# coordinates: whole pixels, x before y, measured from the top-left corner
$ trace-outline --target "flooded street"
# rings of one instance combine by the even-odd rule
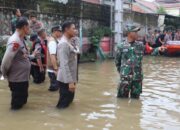
[[[10,110],[10,92],[7,86],[7,81],[0,81],[0,130],[180,130],[180,58],[152,57],[144,57],[143,65],[144,71],[143,93],[139,100],[123,99],[117,99],[116,96],[119,77],[113,61],[108,61],[101,63],[89,63],[80,65],[80,80],[76,94],[75,102],[66,110],[59,110],[55,108],[55,106],[58,100],[58,92],[54,93],[47,91],[49,83],[48,78],[44,84],[40,85],[33,85],[31,80],[28,103],[22,110],[14,112]]]

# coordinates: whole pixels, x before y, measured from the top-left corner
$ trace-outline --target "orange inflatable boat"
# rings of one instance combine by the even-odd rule
[[[166,45],[165,45],[167,48],[167,55],[170,56],[180,56],[180,41],[169,41],[169,43],[168,41]]]

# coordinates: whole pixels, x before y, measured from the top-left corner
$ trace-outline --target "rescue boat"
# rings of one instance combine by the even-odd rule
[[[166,45],[164,46],[167,48],[167,52],[166,55],[169,56],[180,56],[180,41],[168,41]]]

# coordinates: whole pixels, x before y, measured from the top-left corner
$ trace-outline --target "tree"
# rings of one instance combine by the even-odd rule
[[[166,14],[167,13],[166,9],[162,6],[159,6],[158,10],[157,8],[157,13],[160,14]]]

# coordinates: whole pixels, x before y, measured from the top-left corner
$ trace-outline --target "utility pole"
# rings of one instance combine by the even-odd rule
[[[83,41],[83,35],[82,30],[83,26],[82,28],[83,24],[83,4],[81,1],[80,8],[80,15],[79,26],[79,30],[80,44],[80,50],[82,53]]]
[[[122,30],[123,26],[123,0],[115,0],[115,21],[114,19],[115,23],[115,29],[114,27],[115,31],[115,44],[120,43],[122,41],[123,35],[122,36],[123,32],[123,28]]]
[[[114,4],[113,0],[111,0],[110,9],[110,28],[112,32],[113,30],[113,23],[114,9]],[[110,41],[110,56],[113,56],[113,36],[111,32]]]

